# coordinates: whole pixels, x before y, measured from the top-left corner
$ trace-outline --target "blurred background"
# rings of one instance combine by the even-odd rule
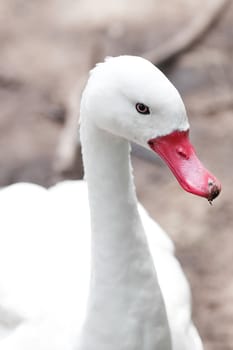
[[[182,191],[164,164],[138,148],[134,148],[133,160],[138,196],[148,211],[170,235],[176,244],[177,254],[188,277],[193,291],[194,318],[207,350],[233,350],[233,242],[232,227],[233,221],[231,197],[232,191],[233,105],[233,69],[232,65],[233,51],[233,4],[231,0],[48,0],[33,1],[26,0],[1,0],[0,5],[0,187],[21,181],[28,181],[48,186],[67,178],[82,178],[83,173],[78,140],[78,123],[79,97],[90,68],[107,55],[132,54],[148,58],[162,69],[179,90],[185,102],[191,125],[191,138],[202,161],[221,180],[223,188],[222,194],[211,207],[208,202],[190,195]]]

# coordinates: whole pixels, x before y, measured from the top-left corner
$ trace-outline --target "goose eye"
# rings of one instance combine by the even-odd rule
[[[149,107],[142,103],[137,103],[135,107],[136,107],[136,110],[141,114],[145,114],[143,115],[150,114],[150,112]]]

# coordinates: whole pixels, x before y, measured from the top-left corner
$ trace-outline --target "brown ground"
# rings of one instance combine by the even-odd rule
[[[54,169],[57,146],[66,114],[66,100],[78,77],[85,75],[90,65],[105,54],[132,53],[139,54],[159,43],[189,21],[192,14],[197,15],[201,8],[202,1],[187,2],[183,0],[164,1],[153,11],[145,13],[147,20],[142,21],[141,16],[121,19],[121,12],[113,24],[111,15],[108,21],[92,19],[97,22],[85,23],[77,8],[68,10],[64,3],[69,4],[72,8],[72,1],[44,0],[34,6],[30,1],[16,0],[3,0],[0,6],[0,187],[18,181],[30,181],[42,184],[47,186],[55,182],[58,176]],[[178,256],[189,278],[193,290],[194,302],[194,317],[204,341],[206,350],[233,350],[233,244],[232,227],[233,221],[231,195],[231,181],[233,169],[232,157],[233,139],[232,104],[233,68],[232,70],[233,5],[231,5],[219,21],[198,45],[167,67],[165,71],[180,91],[185,101],[190,117],[192,139],[203,162],[221,179],[223,188],[222,194],[212,207],[205,201],[187,194],[182,191],[164,165],[159,161],[133,157],[138,194],[139,198],[154,218],[170,233],[176,244]],[[76,167],[74,172],[78,178],[82,171]],[[79,19],[75,22],[75,10]]]

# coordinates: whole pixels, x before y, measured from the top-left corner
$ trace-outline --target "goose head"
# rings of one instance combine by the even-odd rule
[[[81,107],[81,113],[91,119],[95,126],[114,135],[134,142],[157,153],[167,164],[183,188],[187,191],[206,198],[211,202],[220,193],[221,187],[220,183],[202,164],[197,157],[194,149],[189,140],[189,123],[183,102],[177,90],[159,69],[145,59],[134,56],[120,56],[106,59],[104,63],[100,63],[92,70],[82,98]]]

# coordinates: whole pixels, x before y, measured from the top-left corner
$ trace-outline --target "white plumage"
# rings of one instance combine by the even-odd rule
[[[58,350],[65,350],[69,345],[72,350],[85,316],[90,272],[90,224],[87,194],[87,187],[85,181],[71,181],[61,183],[47,190],[37,185],[23,183],[10,186],[0,191],[1,226],[5,229],[0,233],[0,323],[0,342],[2,350],[25,350],[29,349]],[[181,334],[180,342],[184,341],[184,335],[187,334],[187,348],[192,350],[189,335],[199,345],[193,349],[201,349],[198,337],[190,321],[191,309],[189,287],[178,262],[174,256],[174,248],[172,242],[164,232],[147,214],[144,209],[140,206],[141,215],[158,275],[160,284],[167,308],[170,321],[177,325],[177,329]],[[184,347],[176,347],[177,350]]]
[[[0,237],[0,350],[117,350],[202,350],[202,345],[199,336],[191,320],[191,302],[189,286],[178,262],[174,256],[174,248],[172,242],[160,227],[151,219],[140,205],[138,210],[145,230],[141,228],[135,205],[135,197],[130,170],[128,166],[128,145],[126,138],[141,144],[150,137],[168,133],[174,129],[186,130],[188,124],[182,102],[177,92],[164,76],[146,61],[138,58],[125,56],[111,59],[95,69],[84,93],[81,110],[81,129],[86,177],[89,185],[89,195],[92,217],[92,245],[87,185],[85,181],[70,181],[61,183],[47,190],[39,186],[25,183],[10,186],[0,191],[1,232]],[[133,107],[135,102],[147,101],[158,118],[162,116],[166,120],[155,124],[157,134],[153,135],[153,121],[146,116],[137,115],[137,120],[132,123],[131,107],[126,99],[128,95]],[[151,266],[151,258],[144,241],[145,231],[165,303],[170,329],[167,324],[165,311],[155,273]],[[97,136],[101,122],[105,131],[101,138]],[[108,93],[104,101],[101,97],[108,81]],[[109,151],[101,153],[104,142]],[[121,214],[114,224],[110,218]],[[115,87],[116,81],[115,72],[117,70],[119,86]],[[129,208],[128,212],[121,212],[121,203],[125,208]],[[110,130],[124,139],[111,135]],[[91,268],[92,270],[91,287],[89,291]],[[145,86],[138,87],[138,80]],[[157,99],[151,99],[154,92]],[[173,346],[170,344],[170,332]],[[128,185],[130,189],[124,192]]]

